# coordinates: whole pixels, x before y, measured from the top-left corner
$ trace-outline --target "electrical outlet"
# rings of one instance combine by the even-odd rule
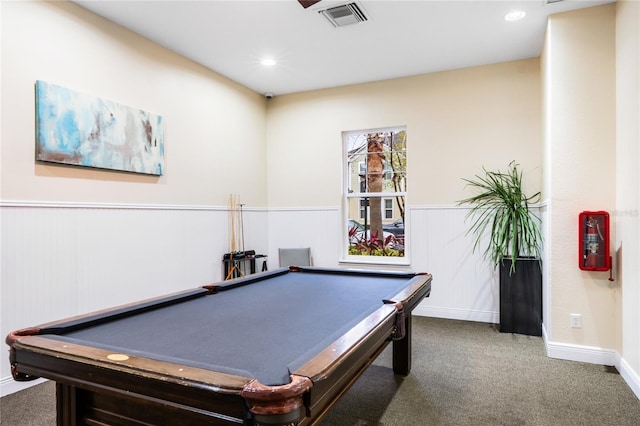
[[[581,314],[577,314],[573,313],[570,316],[570,323],[572,328],[582,328],[582,318]]]

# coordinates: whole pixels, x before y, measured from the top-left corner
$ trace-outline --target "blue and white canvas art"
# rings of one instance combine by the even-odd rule
[[[145,111],[41,81],[36,81],[36,159],[42,161],[155,175],[162,175],[164,168],[164,134],[162,117]]]

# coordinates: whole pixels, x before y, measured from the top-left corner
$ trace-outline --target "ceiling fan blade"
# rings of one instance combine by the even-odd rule
[[[319,2],[321,0],[298,0],[298,1],[305,9]]]

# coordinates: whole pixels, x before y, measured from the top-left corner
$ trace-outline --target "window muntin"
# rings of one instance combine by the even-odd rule
[[[407,137],[405,128],[388,128],[344,133],[345,201],[345,210],[347,221],[346,254],[348,259],[369,260],[376,262],[386,259],[406,257],[404,232],[407,179],[406,175],[407,155],[406,151]]]

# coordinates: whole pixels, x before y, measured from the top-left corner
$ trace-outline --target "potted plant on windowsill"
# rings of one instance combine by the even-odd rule
[[[475,175],[475,179],[463,179],[476,194],[459,202],[459,205],[468,204],[473,205],[466,218],[472,220],[469,232],[475,234],[474,251],[486,243],[483,256],[495,266],[500,268],[500,331],[540,336],[542,320],[542,280],[540,254],[542,239],[539,217],[530,210],[530,204],[539,201],[540,191],[530,196],[525,195],[522,185],[522,174],[518,169],[518,164],[511,162],[506,172],[484,170],[484,176]]]

